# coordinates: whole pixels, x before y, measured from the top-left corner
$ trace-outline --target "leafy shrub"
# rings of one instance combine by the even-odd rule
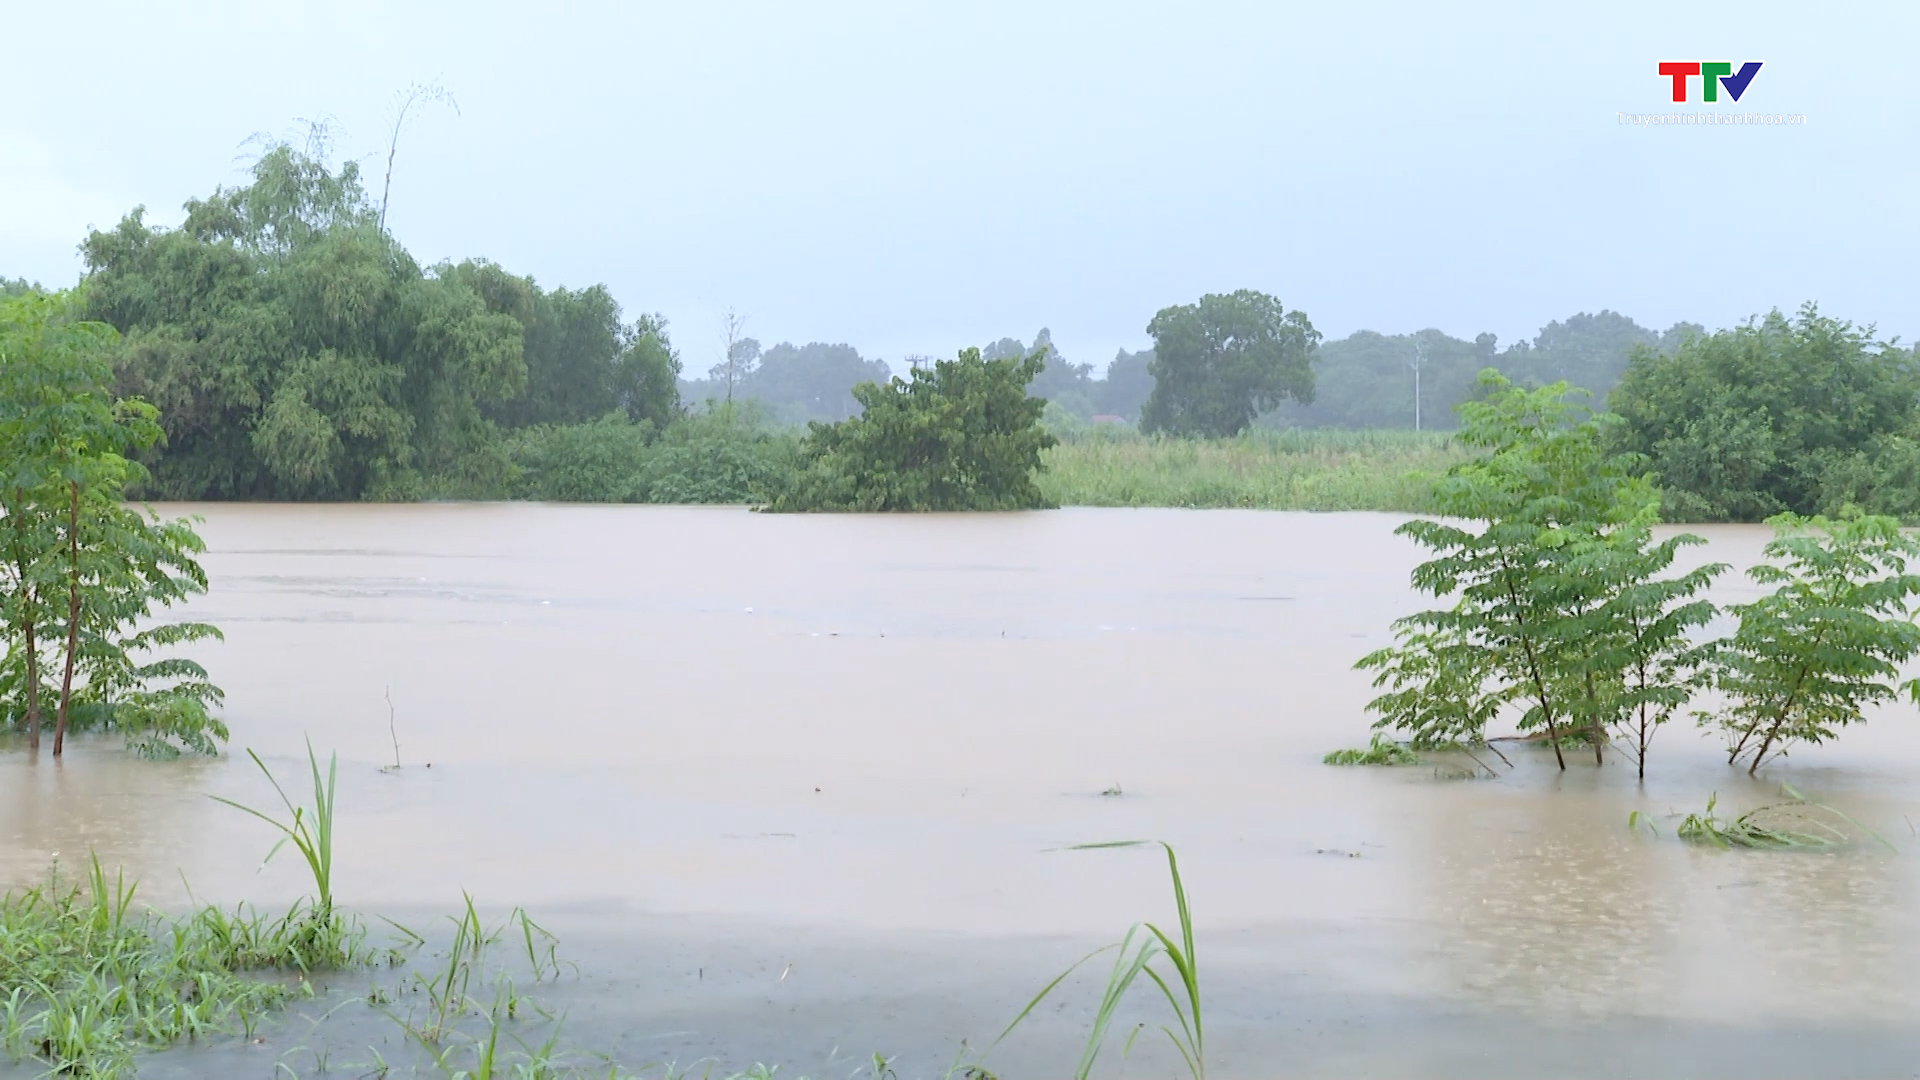
[[[515,472],[512,493],[517,498],[569,502],[717,504],[763,502],[789,481],[798,440],[792,434],[767,426],[752,409],[741,409],[681,417],[659,432],[646,422],[636,423],[617,413],[591,423],[534,427],[511,435],[509,445]]]
[[[205,548],[188,520],[167,521],[126,504],[126,489],[146,479],[146,469],[130,456],[154,446],[161,434],[157,410],[146,402],[112,396],[110,356],[119,339],[111,327],[77,318],[74,296],[27,293],[0,301],[0,718],[0,725],[24,728],[31,748],[37,749],[43,720],[53,721],[53,755],[62,755],[66,731],[93,726],[120,730],[135,751],[167,757],[186,749],[212,754],[228,731],[209,711],[223,696],[198,663],[165,653],[175,646],[221,636],[215,627],[197,622],[157,623],[158,611],[206,591],[207,577],[195,559]]]
[[[1773,520],[1779,535],[1764,549],[1768,560],[1748,571],[1755,584],[1776,587],[1760,600],[1730,608],[1739,625],[1732,637],[1720,645],[1714,680],[1726,698],[1725,708],[1700,718],[1726,735],[1730,762],[1748,759],[1750,772],[1797,741],[1818,744],[1835,737],[1841,728],[1860,720],[1864,705],[1894,699],[1900,665],[1920,653],[1920,629],[1911,620],[1909,600],[1920,593],[1920,576],[1908,571],[1920,548],[1890,517],[1862,517],[1833,521],[1783,515]]]
[[[943,360],[883,385],[865,382],[853,390],[865,414],[834,424],[810,423],[793,483],[773,499],[768,509],[779,511],[908,511],[1011,510],[1051,507],[1033,479],[1041,467],[1040,452],[1057,444],[1040,423],[1045,401],[1027,396],[1025,388],[1044,365],[1045,353],[1037,351],[1024,359],[983,360],[978,349],[967,349],[954,360]]]
[[[1356,666],[1376,670],[1375,730],[1406,732],[1417,747],[1483,741],[1486,724],[1510,708],[1521,731],[1543,730],[1562,768],[1568,740],[1591,743],[1597,759],[1615,731],[1628,735],[1643,768],[1650,734],[1687,700],[1706,658],[1688,633],[1712,618],[1712,605],[1695,598],[1724,567],[1710,565],[1673,578],[1668,573],[1680,546],[1700,541],[1684,535],[1654,543],[1655,494],[1639,473],[1643,459],[1607,451],[1604,418],[1592,415],[1563,383],[1529,391],[1488,370],[1481,377],[1482,400],[1463,404],[1458,441],[1484,455],[1454,467],[1435,490],[1436,507],[1451,521],[1411,520],[1398,530],[1435,555],[1413,571],[1413,586],[1453,605],[1405,617],[1394,624],[1396,644],[1363,657]]]
[[[1645,455],[1663,492],[1665,517],[1683,521],[1760,520],[1781,512],[1834,513],[1850,500],[1873,512],[1910,513],[1920,508],[1920,465],[1912,442],[1920,391],[1920,366],[1911,350],[1874,341],[1873,330],[1823,316],[1809,303],[1791,319],[1777,311],[1746,325],[1684,340],[1667,355],[1638,348],[1608,405],[1625,420],[1615,431],[1619,448]]]
[[[738,409],[731,413],[726,410],[685,418],[668,427],[654,446],[645,472],[646,502],[714,504],[733,503],[765,503],[790,482],[799,450],[799,438],[789,431],[770,427],[751,409]]]

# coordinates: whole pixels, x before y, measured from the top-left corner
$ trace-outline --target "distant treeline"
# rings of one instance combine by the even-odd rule
[[[1662,332],[1643,327],[1625,315],[1606,310],[1548,323],[1535,338],[1500,348],[1491,332],[1463,341],[1434,328],[1396,336],[1365,330],[1317,346],[1312,363],[1315,381],[1312,403],[1284,402],[1258,419],[1257,426],[1364,429],[1410,429],[1415,426],[1413,362],[1420,360],[1420,426],[1447,431],[1456,425],[1455,407],[1470,398],[1480,370],[1491,367],[1517,383],[1538,386],[1561,380],[1588,389],[1600,403],[1622,376],[1635,346],[1668,353],[1688,336],[1704,333],[1702,325],[1682,322]],[[850,389],[860,381],[886,379],[893,369],[885,360],[867,360],[850,344],[777,345],[762,352],[756,340],[743,341],[734,397],[761,402],[771,418],[789,423],[844,419],[856,408]],[[1120,351],[1102,372],[1062,356],[1044,327],[1030,341],[1008,336],[982,347],[985,358],[1013,358],[1044,350],[1048,362],[1028,391],[1051,402],[1064,415],[1086,421],[1100,415],[1136,425],[1156,381],[1149,369],[1154,350]],[[708,379],[681,381],[682,397],[691,404],[726,399],[724,374],[718,365]]]
[[[1416,362],[1421,427],[1446,432],[1489,367],[1523,388],[1569,383],[1611,415],[1610,437],[1645,460],[1671,520],[1754,520],[1782,510],[1836,513],[1851,505],[1908,518],[1920,516],[1920,363],[1912,350],[1808,307],[1712,332],[1685,322],[1656,333],[1613,311],[1574,315],[1504,349],[1486,332],[1467,342],[1432,329],[1394,337],[1365,330],[1331,342],[1276,297],[1247,289],[1162,308],[1143,326],[1152,348],[1118,354],[1102,374],[1061,354],[1047,330],[966,350],[951,369],[864,357],[849,343],[760,344],[730,318],[723,361],[690,380],[660,315],[626,315],[604,286],[548,287],[482,259],[422,266],[385,229],[352,161],[337,168],[283,144],[260,155],[246,184],[189,201],[180,227],[150,227],[141,208],[80,244],[87,272],[71,299],[77,318],[111,326],[112,393],[157,407],[162,438],[144,451],[136,495],[153,499],[330,500],[510,497],[645,502],[757,502],[791,506],[1027,506],[1049,499],[1007,463],[1040,461],[1050,438],[1119,435],[1151,441],[1239,437],[1251,429],[1405,429],[1414,426]],[[1149,489],[1120,478],[1104,498],[1132,503]],[[24,281],[0,279],[0,295],[36,291]],[[795,502],[802,480],[817,497]]]

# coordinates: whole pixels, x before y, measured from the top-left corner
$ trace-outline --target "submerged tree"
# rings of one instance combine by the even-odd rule
[[[1477,645],[1467,629],[1474,615],[1464,603],[1453,609],[1421,613],[1398,621],[1394,627],[1396,644],[1363,657],[1355,667],[1378,670],[1372,686],[1386,691],[1367,706],[1378,715],[1372,726],[1377,731],[1404,732],[1415,751],[1484,743],[1486,725],[1496,716],[1505,701],[1493,682],[1494,671],[1487,652]]]
[[[769,510],[924,511],[1032,509],[1051,506],[1034,482],[1042,451],[1056,442],[1039,424],[1045,401],[1027,396],[1026,387],[1046,361],[1040,350],[1023,359],[983,360],[978,349],[967,349],[955,359],[912,370],[910,381],[896,377],[884,385],[864,383],[853,390],[865,413],[835,424],[812,423],[802,448],[802,464],[790,488],[772,500]]]
[[[1920,653],[1920,630],[1911,619],[1910,602],[1920,591],[1920,577],[1908,568],[1920,555],[1920,544],[1902,532],[1896,520],[1886,517],[1802,518],[1788,514],[1772,519],[1778,533],[1764,550],[1769,561],[1748,571],[1755,583],[1777,588],[1757,601],[1731,607],[1739,626],[1719,650],[1714,680],[1727,699],[1724,709],[1699,718],[1726,735],[1730,763],[1747,760],[1750,774],[1797,742],[1820,744],[1861,718],[1863,706],[1893,699],[1900,665]]]
[[[1511,706],[1520,730],[1545,734],[1563,770],[1565,741],[1591,743],[1597,763],[1613,730],[1638,724],[1637,756],[1643,764],[1650,733],[1679,705],[1700,662],[1686,634],[1712,617],[1712,608],[1695,598],[1722,568],[1711,565],[1670,580],[1665,576],[1679,547],[1698,539],[1684,536],[1652,542],[1657,496],[1640,473],[1640,459],[1608,452],[1601,434],[1605,421],[1578,402],[1565,383],[1527,390],[1488,370],[1481,375],[1480,399],[1461,406],[1460,440],[1484,455],[1454,468],[1436,489],[1436,505],[1451,521],[1413,520],[1397,530],[1436,555],[1412,573],[1416,589],[1455,601],[1451,607],[1412,615],[1395,623],[1396,645],[1363,658],[1358,666],[1380,670],[1375,685],[1393,688],[1368,706],[1379,718],[1374,727],[1406,731],[1423,744],[1479,741],[1489,720]]]
[[[7,656],[0,664],[0,693],[11,721],[27,728],[30,746],[37,748],[47,699],[55,703],[54,755],[61,755],[68,727],[100,725],[122,730],[135,747],[149,753],[177,752],[180,747],[209,751],[226,730],[207,711],[221,696],[198,665],[177,657],[145,658],[152,651],[219,634],[200,623],[150,624],[152,610],[205,590],[206,578],[193,557],[203,548],[186,522],[164,522],[124,505],[124,490],[145,472],[130,456],[153,445],[161,434],[153,406],[137,400],[115,399],[108,391],[113,330],[75,318],[72,299],[33,294],[0,302],[0,508],[4,521]]]
[[[1651,509],[1640,519],[1592,544],[1572,569],[1587,576],[1602,599],[1588,620],[1582,648],[1573,653],[1579,661],[1577,674],[1590,710],[1590,735],[1597,745],[1610,734],[1633,758],[1639,778],[1643,779],[1652,736],[1708,681],[1718,643],[1697,641],[1693,635],[1715,617],[1715,606],[1701,596],[1726,566],[1720,563],[1706,564],[1675,576],[1670,572],[1680,548],[1705,543],[1700,537],[1682,533],[1655,543],[1650,534]]]

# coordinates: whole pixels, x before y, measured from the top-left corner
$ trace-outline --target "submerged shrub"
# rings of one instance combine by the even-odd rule
[[[1712,677],[1727,700],[1722,710],[1700,715],[1701,724],[1719,729],[1727,739],[1730,763],[1748,760],[1750,773],[1797,742],[1820,744],[1861,719],[1864,706],[1895,698],[1900,665],[1920,653],[1920,630],[1911,619],[1910,602],[1920,591],[1920,576],[1907,570],[1920,553],[1920,546],[1889,517],[1803,518],[1788,514],[1772,519],[1778,534],[1764,549],[1768,561],[1748,571],[1753,581],[1776,589],[1757,601],[1730,608],[1739,626],[1718,651]]]
[[[1035,484],[1041,452],[1057,444],[1040,423],[1046,401],[1028,396],[1025,389],[1045,364],[1044,350],[1022,359],[983,360],[978,349],[967,349],[956,358],[913,370],[909,381],[896,377],[886,384],[863,383],[852,391],[865,410],[863,415],[833,424],[811,423],[792,484],[773,499],[768,508],[777,511],[983,511],[1046,508],[1052,505]]]
[[[1413,572],[1413,586],[1453,605],[1405,617],[1394,624],[1395,645],[1364,656],[1356,666],[1377,671],[1374,686],[1385,691],[1369,704],[1377,730],[1404,732],[1420,747],[1483,742],[1486,725],[1507,712],[1520,730],[1543,732],[1562,768],[1568,742],[1593,745],[1597,762],[1614,732],[1626,732],[1642,769],[1650,735],[1687,699],[1704,661],[1689,632],[1711,619],[1713,607],[1697,597],[1723,568],[1710,565],[1673,578],[1668,573],[1680,546],[1701,541],[1685,535],[1654,543],[1657,496],[1642,475],[1642,459],[1609,452],[1603,437],[1606,421],[1576,401],[1565,383],[1527,390],[1490,371],[1482,374],[1481,399],[1463,405],[1458,441],[1482,455],[1452,468],[1435,489],[1435,507],[1453,521],[1413,520],[1397,530],[1434,554]]]
[[[617,413],[591,423],[534,427],[512,435],[509,452],[517,470],[512,493],[518,498],[560,502],[717,504],[763,502],[786,485],[799,442],[791,433],[766,425],[755,408],[722,408],[718,411],[678,418],[662,430]]]

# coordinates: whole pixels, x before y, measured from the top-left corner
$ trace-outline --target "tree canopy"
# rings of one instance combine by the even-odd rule
[[[1920,434],[1915,430],[1916,402],[1920,400],[1920,366],[1911,350],[1875,340],[1873,330],[1821,315],[1811,303],[1790,318],[1777,310],[1735,328],[1690,337],[1669,353],[1638,349],[1609,404],[1624,420],[1617,433],[1622,447],[1646,456],[1663,491],[1666,516],[1680,520],[1759,520],[1784,511],[1800,514],[1836,512],[1849,503],[1885,513],[1910,514],[1920,509]]]
[[[1518,384],[1537,386],[1562,381],[1588,389],[1603,402],[1624,371],[1635,348],[1669,351],[1702,328],[1683,322],[1660,334],[1616,312],[1603,310],[1596,314],[1582,313],[1548,323],[1535,338],[1500,349],[1496,335],[1482,332],[1469,342],[1434,329],[1391,335],[1365,330],[1320,345],[1315,356],[1315,393],[1312,403],[1284,402],[1261,422],[1275,426],[1355,428],[1411,428],[1414,424],[1414,376],[1410,366],[1418,355],[1420,362],[1421,426],[1443,431],[1458,426],[1457,407],[1477,394],[1478,371],[1491,367]]]
[[[1149,370],[1156,382],[1142,413],[1143,429],[1178,435],[1230,436],[1247,428],[1257,416],[1288,400],[1310,402],[1314,395],[1313,356],[1321,336],[1302,312],[1286,310],[1278,299],[1250,289],[1228,294],[1208,294],[1194,304],[1163,308],[1147,326],[1155,344]]]
[[[1039,424],[1045,401],[1028,395],[1027,386],[1045,364],[1045,353],[1037,350],[1025,358],[984,359],[979,349],[966,349],[955,359],[912,370],[908,379],[893,378],[886,384],[864,383],[853,390],[864,414],[833,424],[813,423],[803,444],[801,465],[790,488],[772,500],[769,509],[784,511],[927,511],[1032,509],[1050,505],[1034,483],[1041,452],[1056,442]]]
[[[508,464],[499,450],[498,426],[586,420],[612,409],[662,421],[678,407],[674,378],[678,368],[657,318],[626,326],[604,288],[544,293],[530,281],[479,262],[423,269],[380,226],[352,161],[335,170],[283,144],[269,149],[253,166],[250,183],[189,202],[179,229],[149,228],[139,207],[112,230],[90,234],[82,247],[87,267],[86,313],[124,335],[115,362],[116,388],[159,406],[166,435],[144,490],[168,498],[336,499],[492,492],[504,489]]]
[[[110,327],[78,317],[72,297],[28,292],[0,299],[0,616],[0,726],[24,727],[35,750],[49,709],[54,725],[52,752],[60,756],[67,730],[100,726],[122,731],[136,750],[166,756],[187,748],[211,753],[227,730],[208,711],[222,696],[198,664],[165,651],[174,646],[219,635],[205,623],[155,623],[154,612],[206,589],[206,577],[194,558],[203,547],[187,521],[164,522],[125,503],[126,488],[145,474],[133,455],[153,445],[161,433],[151,404],[112,396],[108,386],[117,334]]]
[[[1154,385],[1154,378],[1150,370],[1154,355],[1151,349],[1131,352],[1121,348],[1108,366],[1105,378],[1101,383],[1102,393],[1098,403],[1104,414],[1115,416],[1132,423],[1138,423]]]

